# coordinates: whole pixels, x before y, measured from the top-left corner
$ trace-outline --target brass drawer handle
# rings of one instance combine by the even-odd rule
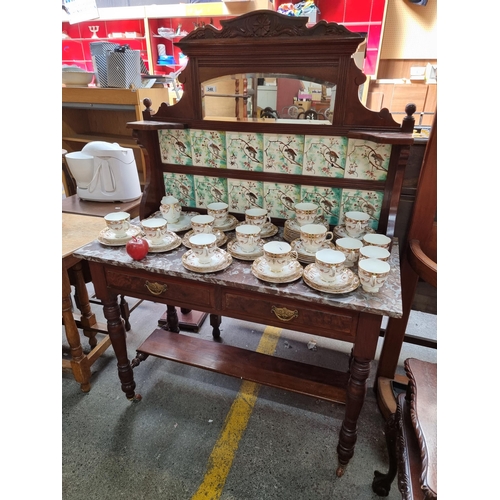
[[[297,310],[293,311],[283,307],[284,308],[275,307],[277,306],[272,306],[272,311],[276,316],[279,320],[286,322],[290,321],[295,318],[297,318],[299,314]]]
[[[168,289],[167,285],[158,283],[156,282],[152,283],[148,281],[146,281],[145,286],[151,294],[156,295],[160,295]]]

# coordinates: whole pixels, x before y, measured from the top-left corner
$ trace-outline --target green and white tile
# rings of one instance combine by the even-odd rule
[[[209,203],[216,202],[227,202],[228,197],[227,188],[227,179],[207,176],[194,176],[194,184],[196,200],[196,206],[200,208],[206,208]]]
[[[233,179],[227,178],[228,196],[229,211],[237,213],[244,214],[248,208],[264,207],[264,200],[263,196],[264,192],[264,187],[263,182],[259,181]]]
[[[331,136],[327,137],[321,136],[305,136],[303,167],[303,174],[334,178],[343,178],[345,170],[348,139],[342,136]]]
[[[225,132],[213,131],[208,131],[191,129],[191,144],[193,161],[193,165],[198,166],[205,166],[211,168],[226,168],[226,151]]]
[[[232,169],[263,172],[263,134],[259,133],[250,133],[226,132],[227,169]]]
[[[299,185],[291,184],[264,182],[264,208],[266,208],[270,216],[286,219],[292,218],[294,215],[294,205],[299,202],[301,193]]]
[[[304,144],[304,135],[286,135],[264,134],[264,171],[267,172],[291,174],[299,175],[302,174],[302,168]]]
[[[389,144],[378,144],[371,141],[367,141],[358,139],[350,139],[347,148],[347,156],[345,174],[345,178],[353,178],[367,180],[386,180],[392,146]]]
[[[182,206],[192,207],[196,207],[196,202],[193,175],[189,175],[176,173],[170,173],[164,172],[163,175],[166,195],[171,195],[177,198],[180,202]]]
[[[162,163],[168,163],[191,166],[192,164],[192,158],[190,134],[190,130],[177,130],[162,130],[158,131],[161,156]]]
[[[322,208],[323,215],[330,225],[338,225],[339,222],[342,193],[342,189],[338,188],[311,186],[301,186],[301,201],[306,202],[311,202],[315,203]]]
[[[342,194],[340,217],[339,223],[344,224],[344,213],[350,211],[361,211],[370,215],[370,219],[369,223],[370,227],[376,230],[379,222],[383,199],[383,192],[375,191],[358,190],[348,189],[343,189]]]

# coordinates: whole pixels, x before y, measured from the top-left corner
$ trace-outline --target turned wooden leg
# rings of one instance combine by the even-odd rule
[[[366,382],[370,372],[370,362],[356,357],[353,357],[350,367],[350,376],[347,388],[347,396],[344,421],[341,428],[337,449],[339,462],[339,466],[336,473],[339,478],[344,474],[345,468],[352,457],[354,453],[354,449],[357,438],[357,423],[364,401],[366,393]]]
[[[124,320],[125,327],[126,331],[130,331],[131,327],[129,320],[130,316],[130,311],[129,306],[124,296],[125,295],[120,295],[120,309],[121,315]]]
[[[90,365],[87,356],[84,355],[80,340],[80,334],[74,319],[72,310],[71,291],[71,286],[66,269],[63,266],[62,273],[62,317],[65,328],[66,337],[70,347],[71,358],[70,365],[75,379],[80,385],[82,392],[86,392],[90,391],[90,380],[91,374]]]
[[[133,370],[128,359],[126,341],[126,333],[124,323],[121,316],[116,294],[110,295],[103,299],[103,311],[104,315],[107,320],[108,332],[117,360],[118,373],[121,383],[121,387],[127,398],[132,401],[138,401],[143,398],[139,394],[135,394],[135,389],[136,385],[134,379]]]
[[[393,414],[386,420],[385,433],[386,442],[389,458],[389,471],[385,474],[378,471],[374,471],[374,478],[372,484],[372,489],[378,496],[388,496],[390,491],[391,485],[397,473],[397,454],[396,450],[397,428],[397,418],[395,414]]]
[[[175,306],[167,305],[167,316],[166,314],[167,324],[168,330],[172,332],[178,333],[180,332],[179,323],[177,312]]]
[[[80,320],[84,335],[88,338],[89,345],[93,349],[97,344],[97,338],[96,340],[97,331],[92,328],[96,323],[96,318],[91,309],[88,293],[82,269],[82,262],[77,262],[71,269],[75,287],[75,301],[78,308],[80,310],[81,316]]]
[[[219,339],[220,337],[220,328],[221,320],[222,320],[221,316],[213,314],[210,314],[210,324],[212,327],[212,335],[215,340]]]

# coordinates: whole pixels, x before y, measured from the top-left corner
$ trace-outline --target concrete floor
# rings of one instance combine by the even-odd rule
[[[376,366],[373,362],[366,401],[358,424],[358,439],[354,454],[343,478],[336,478],[336,445],[345,406],[260,385],[257,399],[231,464],[220,495],[214,496],[204,482],[213,451],[232,405],[241,388],[241,380],[172,362],[150,357],[134,370],[137,390],[144,398],[140,403],[130,403],[120,389],[113,352],[111,348],[93,365],[92,388],[88,394],[82,393],[70,373],[62,373],[62,499],[67,500],[115,500],[121,499],[210,500],[366,500],[379,498],[370,490],[374,470],[387,471],[388,463],[384,434],[384,420],[379,412],[372,388]],[[325,366],[337,365],[346,370],[350,345],[283,329],[274,355]],[[128,343],[130,360],[135,356],[135,350],[156,326],[165,309],[162,305],[143,301],[132,312]],[[225,343],[255,349],[265,326],[223,318],[220,335]],[[436,316],[413,312],[407,332],[420,336],[436,338]],[[398,371],[404,373],[401,362],[409,356],[436,362],[436,350],[404,344]],[[183,333],[211,340],[211,328],[207,319],[199,333]],[[394,483],[388,499],[401,498]],[[316,351],[306,346],[311,339],[317,342]],[[103,318],[100,306],[93,306],[98,318]],[[63,357],[68,355],[63,334]]]

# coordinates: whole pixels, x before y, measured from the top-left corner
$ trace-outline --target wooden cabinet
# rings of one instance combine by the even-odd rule
[[[146,177],[145,162],[143,153],[132,136],[132,131],[125,125],[131,121],[142,120],[143,100],[149,97],[157,107],[163,102],[169,102],[169,90],[165,88],[137,89],[138,90],[102,88],[62,88],[62,148],[69,152],[80,151],[88,142],[97,141],[116,142],[122,146],[132,148],[138,168],[141,185],[144,185]]]

